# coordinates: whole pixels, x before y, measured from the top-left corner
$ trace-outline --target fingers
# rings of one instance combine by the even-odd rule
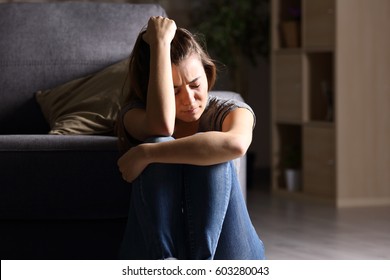
[[[123,156],[117,161],[118,168],[120,172],[122,175],[122,179],[125,181],[130,183],[132,181],[129,181],[127,177],[128,177],[126,173],[125,166],[124,167],[125,160]]]
[[[139,149],[136,147],[132,147],[134,148],[129,149],[123,156],[118,159],[117,164],[120,172],[121,172],[123,180],[130,183],[134,181],[141,173],[144,169],[146,167],[142,159],[143,155],[139,154]]]
[[[147,29],[142,38],[146,42],[150,45],[157,42],[163,42],[165,41],[169,43],[171,42],[175,34],[176,30],[176,23],[172,20],[171,19],[160,16],[155,16],[157,17],[152,17],[149,19]]]
[[[128,180],[125,175],[126,174],[122,174],[122,179],[127,182],[130,183],[132,182],[132,180]]]
[[[149,18],[148,26],[151,23],[164,23],[175,24],[174,20],[164,17],[160,16],[153,16]]]
[[[131,176],[129,176],[125,170],[121,170],[121,169],[120,167],[120,171],[122,175],[122,179],[127,182],[130,183],[134,180]]]

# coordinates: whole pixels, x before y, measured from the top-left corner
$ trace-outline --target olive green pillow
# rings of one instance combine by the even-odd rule
[[[128,59],[125,59],[104,69],[97,73],[71,81],[52,89],[40,91],[36,92],[36,99],[41,108],[43,114],[49,124],[51,129],[49,134],[108,134],[112,132],[114,127],[116,118],[119,111],[127,94],[128,84],[126,86],[128,69]]]

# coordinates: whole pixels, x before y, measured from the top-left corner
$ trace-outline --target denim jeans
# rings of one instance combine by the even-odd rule
[[[149,165],[137,179],[132,183],[132,193],[128,221],[122,245],[120,259],[165,259],[169,258],[186,259],[264,259],[264,247],[251,222],[242,194],[233,162],[229,162],[208,166],[199,166],[180,164],[161,164],[157,163]],[[155,138],[147,142],[157,142],[175,140],[169,137]]]

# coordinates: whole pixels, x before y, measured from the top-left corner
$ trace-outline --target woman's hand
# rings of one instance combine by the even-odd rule
[[[147,166],[150,162],[148,160],[147,145],[151,144],[141,144],[127,151],[117,162],[119,169],[122,174],[122,178],[129,183],[135,180],[142,172]]]
[[[149,19],[147,28],[146,32],[143,36],[144,41],[148,43],[149,45],[153,45],[157,43],[165,43],[170,44],[174,37],[177,28],[175,23],[173,20],[159,16],[157,17],[152,17]]]

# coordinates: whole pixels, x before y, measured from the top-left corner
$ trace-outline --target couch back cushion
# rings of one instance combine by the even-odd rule
[[[137,36],[140,31],[147,23],[150,16],[166,15],[164,10],[158,5],[150,4],[89,3],[79,2],[67,2],[63,3],[22,3],[0,4],[0,134],[35,134],[46,133],[49,128],[34,98],[34,93],[39,90],[48,89],[79,77],[91,74],[107,66],[123,59],[130,54]]]

